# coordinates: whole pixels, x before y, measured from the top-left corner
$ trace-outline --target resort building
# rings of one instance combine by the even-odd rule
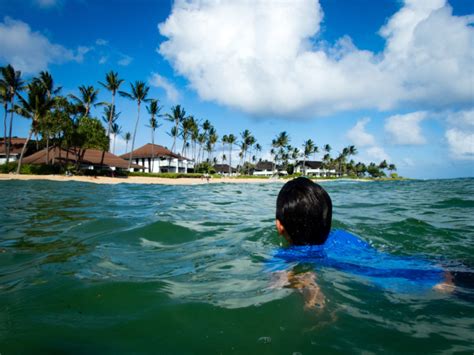
[[[24,158],[22,163],[29,164],[71,164],[79,164],[80,169],[92,170],[106,167],[113,171],[118,170],[124,170],[128,169],[128,161],[125,160],[109,152],[105,152],[102,166],[101,164],[103,151],[96,149],[87,149],[79,151],[78,149],[73,148],[65,149],[57,147],[49,148],[49,153],[46,148],[31,155]],[[133,164],[131,168],[138,169],[143,169],[143,166]]]
[[[295,173],[300,173],[309,176],[323,177],[334,176],[336,175],[336,169],[327,169],[323,168],[323,165],[321,161],[298,161],[295,166]]]
[[[256,165],[253,171],[253,175],[258,176],[265,176],[282,175],[286,175],[288,174],[284,167],[280,165],[276,165],[275,163],[267,161],[261,161],[256,164]]]
[[[217,164],[213,166],[213,167],[217,174],[224,176],[236,176],[237,174],[237,169],[232,167],[232,168],[227,164]]]
[[[172,173],[190,173],[194,172],[194,160],[186,158],[172,152],[166,148],[160,145],[154,145],[149,143],[133,151],[132,156],[133,162],[142,166],[140,170],[148,172],[157,173],[171,172]],[[130,156],[130,152],[121,155],[121,158],[128,160]]]
[[[18,160],[20,156],[22,148],[26,142],[26,138],[20,138],[14,137],[16,138],[11,138],[10,157],[10,162]],[[0,138],[0,164],[2,164],[6,163],[6,158],[7,154],[6,149],[6,145],[4,141],[4,138]],[[24,153],[27,154],[31,151],[31,149],[27,149],[28,150]],[[29,143],[28,148],[31,148],[31,145]]]

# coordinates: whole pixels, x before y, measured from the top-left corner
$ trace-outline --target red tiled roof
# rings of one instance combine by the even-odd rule
[[[148,143],[141,147],[134,150],[132,153],[134,159],[147,158],[152,158],[152,156],[157,157],[164,157],[168,158],[168,157],[181,159],[192,160],[179,155],[172,152],[168,149],[160,145],[155,145]],[[129,152],[119,156],[122,158],[128,160],[130,155]],[[152,147],[153,149],[153,156],[152,153]]]
[[[49,162],[64,162],[66,161],[75,163],[76,158],[76,153],[74,149],[70,147],[69,151],[65,149],[56,147],[50,148],[49,155]],[[88,165],[87,164],[96,166],[100,165],[102,154],[102,150],[92,149],[86,149],[81,160],[82,164]],[[109,152],[105,152],[103,165],[111,167],[124,168],[124,169],[128,168],[128,162],[121,158]],[[24,158],[23,161],[26,164],[45,164],[47,156],[46,149],[42,150]],[[133,163],[130,167],[140,169],[144,169],[144,167]]]

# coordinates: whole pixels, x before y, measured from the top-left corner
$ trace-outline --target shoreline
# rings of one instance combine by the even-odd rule
[[[163,178],[153,177],[131,176],[126,178],[114,177],[116,178],[100,176],[96,177],[88,176],[76,176],[54,175],[27,175],[5,174],[0,174],[0,181],[18,180],[27,181],[37,180],[60,181],[67,181],[84,182],[100,184],[118,184],[122,183],[129,184],[147,184],[170,185],[200,185],[220,183],[240,183],[244,184],[267,183],[283,183],[287,181],[287,179],[282,179],[274,180],[263,178],[211,178],[208,183],[205,179],[195,178]],[[370,180],[364,179],[340,179],[342,180],[346,180],[362,182],[370,182]],[[333,179],[317,179],[316,182],[338,181]]]
[[[118,177],[113,178],[101,176],[96,177],[88,176],[76,176],[54,175],[27,175],[5,174],[0,174],[0,181],[20,180],[25,181],[42,180],[68,182],[66,181],[85,182],[99,184],[119,184],[123,183],[128,184],[146,184],[169,185],[200,185],[220,183],[281,183],[287,181],[282,179],[276,180],[265,179],[225,178],[215,179],[217,178],[211,178],[208,183],[205,179],[195,178],[163,178],[153,177],[131,176],[126,178]]]

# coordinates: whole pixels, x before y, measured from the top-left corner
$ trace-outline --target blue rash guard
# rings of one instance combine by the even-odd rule
[[[422,292],[430,289],[444,280],[444,272],[442,268],[427,260],[418,257],[398,256],[378,251],[366,242],[354,235],[342,230],[333,230],[323,245],[301,246],[294,246],[278,249],[267,265],[269,271],[277,271],[286,270],[298,263],[313,264],[317,267],[330,267],[345,272],[362,276],[374,284],[386,290],[403,293]]]

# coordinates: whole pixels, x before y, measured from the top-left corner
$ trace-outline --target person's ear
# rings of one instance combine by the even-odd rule
[[[277,219],[276,220],[276,227],[279,234],[280,235],[285,235],[285,231],[286,232],[284,227],[281,222]]]

